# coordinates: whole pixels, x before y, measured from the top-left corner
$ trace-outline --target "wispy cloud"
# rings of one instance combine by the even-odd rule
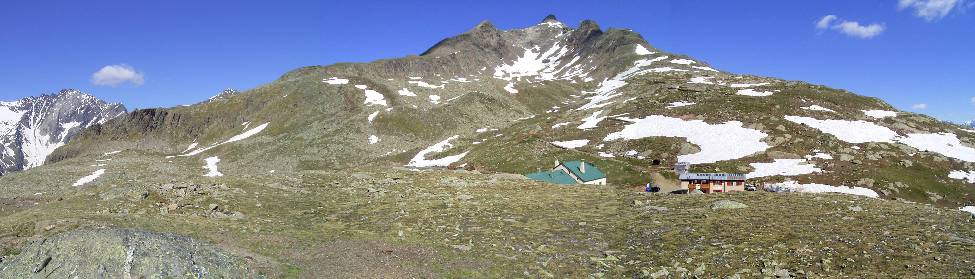
[[[124,83],[128,83],[137,86],[144,84],[144,76],[142,73],[138,72],[131,66],[124,64],[118,64],[114,65],[108,65],[103,67],[92,75],[91,82],[96,85],[116,86]]]
[[[920,104],[915,104],[911,106],[912,109],[919,110],[923,110],[928,108],[928,105],[924,103],[918,103]]]
[[[831,23],[838,18],[836,15],[826,15],[821,18],[821,19],[817,21],[816,26],[817,29],[825,29],[829,28]]]
[[[913,10],[915,15],[929,21],[936,21],[948,15],[953,10],[962,6],[961,0],[899,0],[898,5],[899,10],[909,9]]]
[[[867,39],[872,38],[882,33],[886,28],[883,24],[875,23],[867,25],[863,25],[856,21],[849,21],[840,19],[837,15],[826,15],[815,22],[815,28],[819,30],[826,30],[830,29],[852,37]]]

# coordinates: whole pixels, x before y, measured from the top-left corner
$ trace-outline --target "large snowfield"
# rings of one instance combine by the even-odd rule
[[[855,121],[826,119],[828,120],[821,120],[809,117],[795,116],[785,116],[785,119],[792,122],[803,124],[829,134],[836,136],[839,140],[850,143],[885,142],[891,143],[898,135],[893,131],[885,127],[877,125],[873,123],[859,120]]]
[[[678,156],[678,161],[695,164],[710,163],[741,158],[767,150],[770,146],[761,140],[769,135],[757,130],[744,128],[742,122],[734,121],[718,124],[710,124],[700,120],[685,120],[666,116],[652,115],[641,119],[627,118],[618,119],[629,122],[622,131],[608,134],[603,141],[624,140],[633,140],[651,137],[675,137],[686,138],[688,142],[698,146],[701,152]]]
[[[804,159],[776,159],[770,163],[751,163],[750,165],[755,169],[753,172],[746,174],[748,179],[771,176],[791,176],[815,173],[823,171],[813,164],[809,163]]]
[[[870,122],[859,120],[854,121],[846,120],[836,120],[830,119],[822,120],[809,117],[795,116],[786,116],[785,119],[796,123],[804,124],[828,134],[834,135],[840,140],[850,143],[866,143],[870,142],[897,143],[902,143],[922,151],[938,153],[948,157],[968,162],[975,162],[975,148],[964,145],[956,135],[951,133],[913,133],[902,136],[889,128]]]
[[[766,185],[766,190],[773,192],[792,192],[815,193],[840,193],[870,197],[874,198],[878,198],[879,194],[870,189],[861,187],[835,186],[814,183],[802,184],[795,181],[785,181],[787,182]]]

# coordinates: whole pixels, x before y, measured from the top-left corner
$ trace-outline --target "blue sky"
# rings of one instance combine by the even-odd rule
[[[338,62],[363,62],[420,53],[440,39],[464,32],[486,18],[502,29],[530,26],[552,13],[572,27],[584,19],[593,19],[603,27],[630,28],[642,34],[651,44],[663,50],[690,55],[723,70],[812,82],[884,99],[900,109],[921,112],[949,121],[975,120],[975,5],[973,0],[757,1],[564,1],[228,1],[13,1],[6,1],[0,12],[0,100],[9,100],[76,87],[113,102],[121,102],[130,108],[163,107],[194,103],[205,99],[225,88],[248,89],[272,81],[289,70],[308,65],[326,65]],[[833,16],[819,29],[816,24],[828,14]]]

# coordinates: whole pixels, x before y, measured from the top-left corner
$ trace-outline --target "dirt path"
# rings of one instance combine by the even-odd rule
[[[667,193],[678,190],[682,189],[680,186],[679,181],[673,180],[666,178],[658,172],[651,173],[651,175],[653,182],[656,186],[660,187],[661,191],[659,192]]]

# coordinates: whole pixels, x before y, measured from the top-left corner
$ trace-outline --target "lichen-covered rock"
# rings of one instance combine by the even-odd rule
[[[200,278],[253,278],[259,276],[243,260],[229,254],[210,244],[184,236],[167,233],[159,233],[128,229],[81,229],[34,241],[26,245],[19,254],[5,259],[0,264],[0,278]]]

